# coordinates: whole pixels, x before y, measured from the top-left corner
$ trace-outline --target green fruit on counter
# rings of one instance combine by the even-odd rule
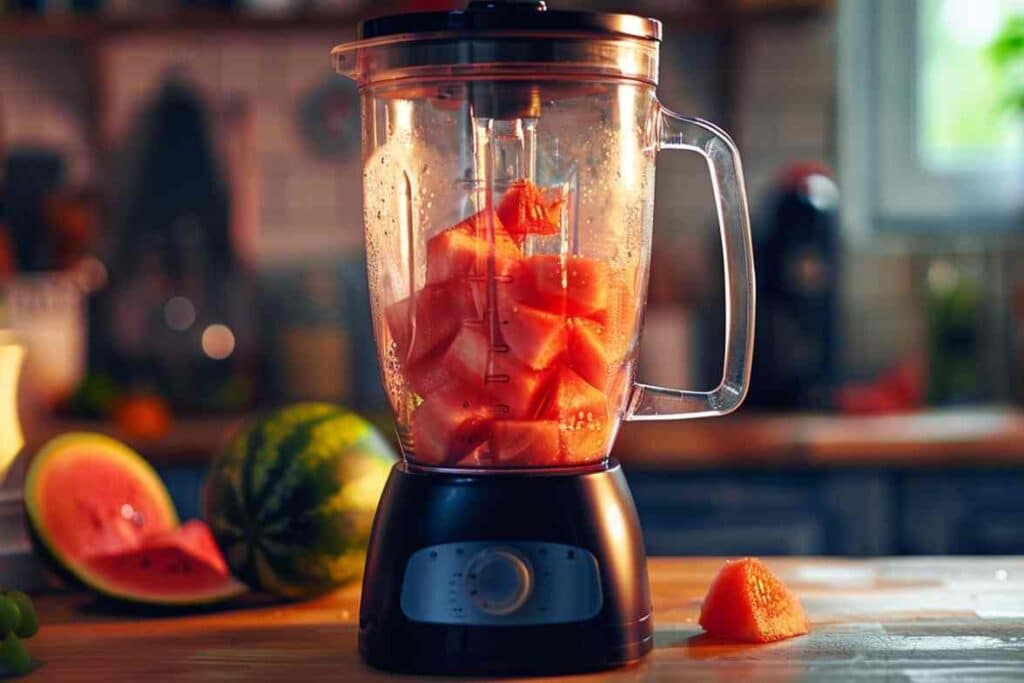
[[[0,642],[0,663],[6,666],[7,671],[15,675],[21,675],[28,672],[31,668],[31,660],[22,642],[12,633],[8,633]]]
[[[6,593],[4,597],[15,604],[19,611],[20,619],[18,623],[14,628],[14,633],[20,638],[32,638],[38,631],[38,623],[36,611],[30,597],[22,591],[12,591]]]
[[[213,462],[206,489],[206,517],[233,573],[252,587],[295,599],[323,594],[361,575],[375,509],[397,454],[385,439],[362,417],[330,404],[309,403],[283,408],[258,421],[233,439],[226,450]]]
[[[6,597],[0,596],[0,636],[6,635],[9,632],[14,631],[21,621],[22,617],[20,610],[13,600]]]

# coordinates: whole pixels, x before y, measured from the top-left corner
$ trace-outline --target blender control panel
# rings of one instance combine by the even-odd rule
[[[586,549],[562,544],[539,542],[468,542],[441,544],[421,549],[412,555],[407,563],[401,591],[401,609],[410,620],[430,623],[479,625],[527,625],[565,623],[590,619],[600,612],[603,601],[600,574],[596,558]]]

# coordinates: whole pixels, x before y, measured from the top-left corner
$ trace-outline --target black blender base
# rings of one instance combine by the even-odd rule
[[[613,461],[607,467],[582,472],[461,474],[421,471],[400,463],[393,469],[375,519],[364,580],[360,616],[359,651],[366,663],[388,671],[428,674],[495,675],[563,673],[615,667],[640,659],[653,648],[653,628],[645,553],[635,508],[620,466]],[[502,563],[490,561],[496,555],[522,558],[530,588],[522,605],[506,612],[482,600],[478,590],[496,592],[505,600],[505,581],[516,572],[502,575]],[[474,568],[486,565],[479,579]]]

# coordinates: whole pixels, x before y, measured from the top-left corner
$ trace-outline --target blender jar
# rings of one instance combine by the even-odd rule
[[[725,414],[740,405],[746,392],[753,338],[754,278],[746,200],[737,150],[726,134],[710,123],[677,115],[661,106],[656,95],[661,23],[632,16],[548,10],[542,2],[471,2],[464,12],[403,15],[364,22],[359,40],[332,51],[337,71],[358,81],[362,106],[364,217],[371,302],[382,375],[406,459],[419,466],[476,470],[583,467],[606,461],[621,420],[675,419]],[[661,149],[684,149],[702,154],[708,162],[721,227],[726,269],[727,332],[723,378],[712,392],[693,392],[634,383],[634,372],[648,277],[654,204],[655,160]]]

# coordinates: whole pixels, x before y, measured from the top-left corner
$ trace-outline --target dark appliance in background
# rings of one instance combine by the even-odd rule
[[[758,277],[758,302],[755,351],[748,405],[769,409],[825,409],[832,406],[838,371],[839,353],[838,343],[840,268],[840,244],[838,220],[838,190],[830,170],[822,164],[808,162],[791,165],[781,172],[778,186],[760,225],[755,224],[753,234]]]
[[[755,347],[751,381],[746,406],[770,410],[819,410],[833,408],[839,369],[840,243],[838,220],[838,190],[830,170],[821,163],[805,162],[787,166],[779,173],[777,185],[754,220],[752,227],[757,275],[757,310]],[[718,350],[724,342],[723,295],[721,291],[700,306],[700,349],[698,369],[706,386],[715,386],[722,371]],[[709,241],[708,250],[717,257],[707,262],[720,264],[718,239]]]
[[[109,257],[111,285],[102,293],[94,328],[105,332],[93,335],[93,370],[109,374],[117,384],[138,391],[151,392],[169,401],[177,413],[242,409],[253,404],[259,376],[255,281],[233,248],[229,189],[214,151],[207,112],[195,91],[180,76],[172,75],[141,118],[123,182]]]

